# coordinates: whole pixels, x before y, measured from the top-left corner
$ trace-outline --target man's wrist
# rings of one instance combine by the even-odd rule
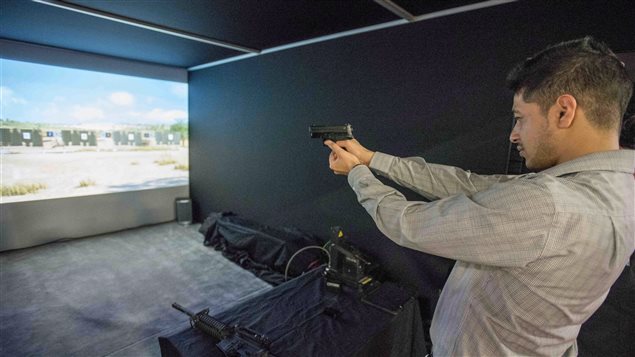
[[[368,155],[365,156],[364,160],[362,160],[362,163],[366,166],[370,166],[370,162],[371,162],[373,157],[375,153],[376,152],[370,151]]]
[[[367,165],[361,162],[358,163],[352,166],[350,170],[349,171],[349,172],[356,168],[356,167],[361,166],[365,166]]]

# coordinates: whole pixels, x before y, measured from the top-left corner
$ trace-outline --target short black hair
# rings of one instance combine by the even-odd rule
[[[598,128],[619,130],[621,121],[633,91],[633,84],[623,64],[606,44],[589,37],[564,42],[548,47],[517,65],[507,76],[507,86],[516,93],[522,93],[524,102],[535,102],[546,112],[560,95],[569,94],[575,97],[578,104],[584,110],[589,121]]]

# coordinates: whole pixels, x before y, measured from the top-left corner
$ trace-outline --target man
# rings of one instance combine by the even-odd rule
[[[635,341],[632,336],[635,329],[635,254],[630,256],[630,261],[612,286],[605,300],[598,310],[582,325],[578,338],[578,347],[581,356],[630,356],[635,354]],[[619,142],[621,149],[635,149],[635,114],[624,116]],[[634,103],[631,97],[631,113],[635,108]]]
[[[434,356],[577,355],[576,339],[581,325],[602,304],[612,284],[622,271],[635,247],[635,190],[633,176],[635,169],[635,151],[618,149],[620,120],[632,93],[632,84],[622,64],[605,45],[589,37],[549,47],[522,63],[509,74],[508,83],[515,94],[512,108],[516,121],[510,137],[529,167],[540,172],[519,176],[481,176],[453,167],[431,164],[420,158],[400,158],[368,150],[355,140],[325,142],[332,150],[329,159],[330,168],[337,174],[346,175],[359,201],[387,237],[402,246],[457,260],[440,297],[432,322],[431,333]],[[407,201],[402,194],[377,180],[371,170],[421,194],[433,202]]]

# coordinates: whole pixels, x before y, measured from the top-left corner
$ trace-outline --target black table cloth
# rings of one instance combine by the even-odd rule
[[[425,356],[426,352],[422,323],[418,304],[412,293],[391,282],[385,282],[363,297],[357,290],[346,286],[335,292],[327,289],[323,272],[325,268],[319,268],[213,316],[224,324],[246,327],[266,336],[271,342],[270,353],[276,357],[316,356],[334,357],[343,356]],[[171,335],[159,337],[162,357],[183,356],[224,356],[216,346],[218,341],[196,329],[189,328]]]

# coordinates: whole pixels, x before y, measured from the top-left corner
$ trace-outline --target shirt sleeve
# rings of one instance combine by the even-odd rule
[[[402,186],[410,189],[431,200],[447,197],[459,193],[472,194],[485,189],[496,183],[504,182],[515,178],[518,176],[506,175],[479,175],[451,166],[428,163],[421,157],[401,158],[385,154],[377,151],[371,160],[369,167],[378,174],[388,178]]]
[[[431,202],[407,201],[403,195],[393,188],[382,184],[367,167],[358,166],[349,173],[348,180],[362,206],[366,209],[382,233],[399,245],[431,254],[473,263],[505,267],[521,267],[539,258],[545,246],[554,215],[554,206],[547,189],[530,180],[513,180],[509,182],[492,185],[486,190],[470,195],[462,192]]]

